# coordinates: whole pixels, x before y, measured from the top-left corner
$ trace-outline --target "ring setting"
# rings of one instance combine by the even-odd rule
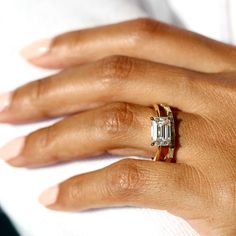
[[[156,161],[172,161],[174,157],[175,143],[175,126],[174,117],[171,109],[168,105],[164,104],[160,104],[160,105],[155,104],[153,106],[157,116],[153,117],[150,117],[151,121],[151,145],[154,146],[154,145],[158,146],[158,151],[156,155],[154,156],[153,160]]]

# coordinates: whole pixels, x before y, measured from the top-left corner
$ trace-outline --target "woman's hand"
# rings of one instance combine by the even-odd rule
[[[111,154],[153,156],[157,150],[150,145],[150,117],[155,114],[150,105],[157,103],[166,103],[175,109],[177,140],[177,163],[155,162],[148,160],[125,159],[102,169],[73,177],[44,193],[41,197],[41,202],[49,208],[57,210],[78,210],[110,206],[128,205],[164,209],[189,221],[195,229],[207,235],[236,235],[236,75],[236,48],[162,23],[147,19],[140,19],[123,23],[68,33],[32,46],[23,52],[31,63],[43,67],[63,69],[60,73],[25,85],[8,94],[1,95],[1,106],[0,121],[7,123],[25,123],[60,116],[67,116],[63,120],[51,126],[36,131],[24,137],[19,138],[4,147],[0,152],[3,159],[13,166],[22,167],[34,167],[83,158],[107,152]]]

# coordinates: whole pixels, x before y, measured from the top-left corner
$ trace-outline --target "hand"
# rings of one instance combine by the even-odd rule
[[[24,51],[31,63],[43,67],[63,69],[58,74],[29,83],[8,94],[1,95],[2,107],[0,121],[8,123],[25,123],[60,116],[67,116],[56,124],[36,131],[24,137],[18,138],[3,148],[0,152],[2,157],[11,165],[19,167],[34,167],[83,158],[107,152],[111,154],[153,156],[158,149],[150,146],[150,117],[156,115],[150,105],[157,103],[166,103],[174,108],[178,147],[176,159],[178,163],[155,162],[148,160],[125,159],[99,170],[73,177],[44,193],[41,197],[41,202],[51,209],[71,211],[110,206],[128,205],[164,209],[187,220],[199,232],[208,235],[236,235],[236,229],[236,73],[236,48],[147,18],[122,23],[63,34],[49,41],[32,46]]]

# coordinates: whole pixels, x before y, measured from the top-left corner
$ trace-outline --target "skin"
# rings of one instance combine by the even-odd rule
[[[73,211],[95,208],[127,205],[163,209],[184,218],[202,235],[236,235],[236,229],[236,67],[236,48],[172,26],[148,19],[139,19],[122,23],[67,33],[54,38],[49,51],[44,55],[28,60],[34,64],[41,67],[62,69],[58,74],[32,82],[16,89],[13,93],[11,105],[0,114],[0,122],[19,124],[60,116],[65,118],[53,125],[36,131],[26,136],[26,143],[20,155],[7,162],[11,165],[19,167],[35,167],[89,157],[107,152],[113,154],[146,156],[148,160],[141,160],[126,158],[105,168],[73,177],[59,184],[59,194],[55,203],[46,207],[54,210]],[[176,122],[177,142],[176,163],[154,162],[149,160],[158,150],[150,145],[150,117],[156,114],[151,106],[156,103],[166,103],[173,108]]]

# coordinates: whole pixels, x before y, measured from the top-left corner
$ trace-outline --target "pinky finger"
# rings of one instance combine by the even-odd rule
[[[50,189],[42,194],[40,198],[40,202],[47,207],[54,210],[67,211],[75,211],[96,208],[118,206],[136,206],[152,208],[164,209],[183,217],[189,217],[192,213],[192,209],[195,209],[196,218],[200,213],[196,209],[203,209],[204,202],[197,192],[195,174],[193,168],[183,164],[174,164],[131,159],[124,159],[102,169],[73,177],[55,187]]]

